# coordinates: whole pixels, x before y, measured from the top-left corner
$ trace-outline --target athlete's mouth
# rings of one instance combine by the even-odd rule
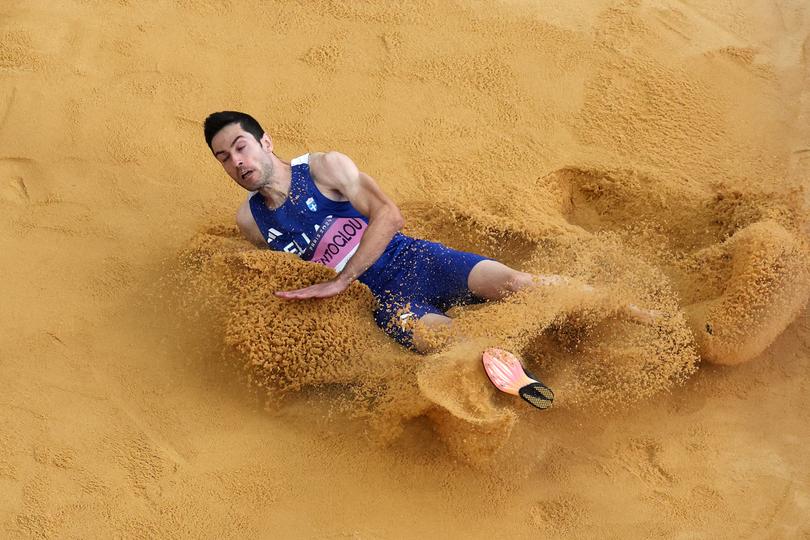
[[[241,177],[243,180],[248,179],[246,178],[254,172],[251,170],[247,170],[241,173]]]

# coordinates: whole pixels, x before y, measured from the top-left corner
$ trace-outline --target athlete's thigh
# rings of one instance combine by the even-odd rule
[[[473,268],[488,258],[473,253],[458,251],[438,243],[422,241],[419,249],[420,255],[417,259],[415,265],[418,272],[419,290],[423,298],[443,309],[447,309],[454,305],[470,303],[481,300],[474,297],[469,288],[469,275]]]
[[[484,260],[475,265],[470,272],[468,278],[468,286],[471,292],[477,296],[489,300],[500,300],[512,292],[518,290],[531,283],[531,275],[511,268],[502,263],[492,260]]]

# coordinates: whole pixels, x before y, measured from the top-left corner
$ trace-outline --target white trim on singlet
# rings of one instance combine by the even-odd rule
[[[308,164],[309,162],[309,153],[308,153],[301,156],[295,158],[291,160],[291,166],[294,166],[302,164]]]

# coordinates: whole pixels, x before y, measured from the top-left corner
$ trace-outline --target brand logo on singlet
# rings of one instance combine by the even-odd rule
[[[317,205],[313,197],[309,197],[305,202],[310,211],[315,212],[317,211]]]
[[[283,233],[272,227],[268,229],[267,236],[267,242],[269,243],[271,242],[282,235]]]

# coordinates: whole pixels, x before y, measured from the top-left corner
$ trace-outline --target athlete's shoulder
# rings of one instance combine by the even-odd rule
[[[320,180],[328,183],[337,182],[339,185],[348,180],[356,179],[359,173],[357,166],[347,155],[337,151],[328,151],[326,152],[314,152],[309,154],[309,161],[310,171]]]

